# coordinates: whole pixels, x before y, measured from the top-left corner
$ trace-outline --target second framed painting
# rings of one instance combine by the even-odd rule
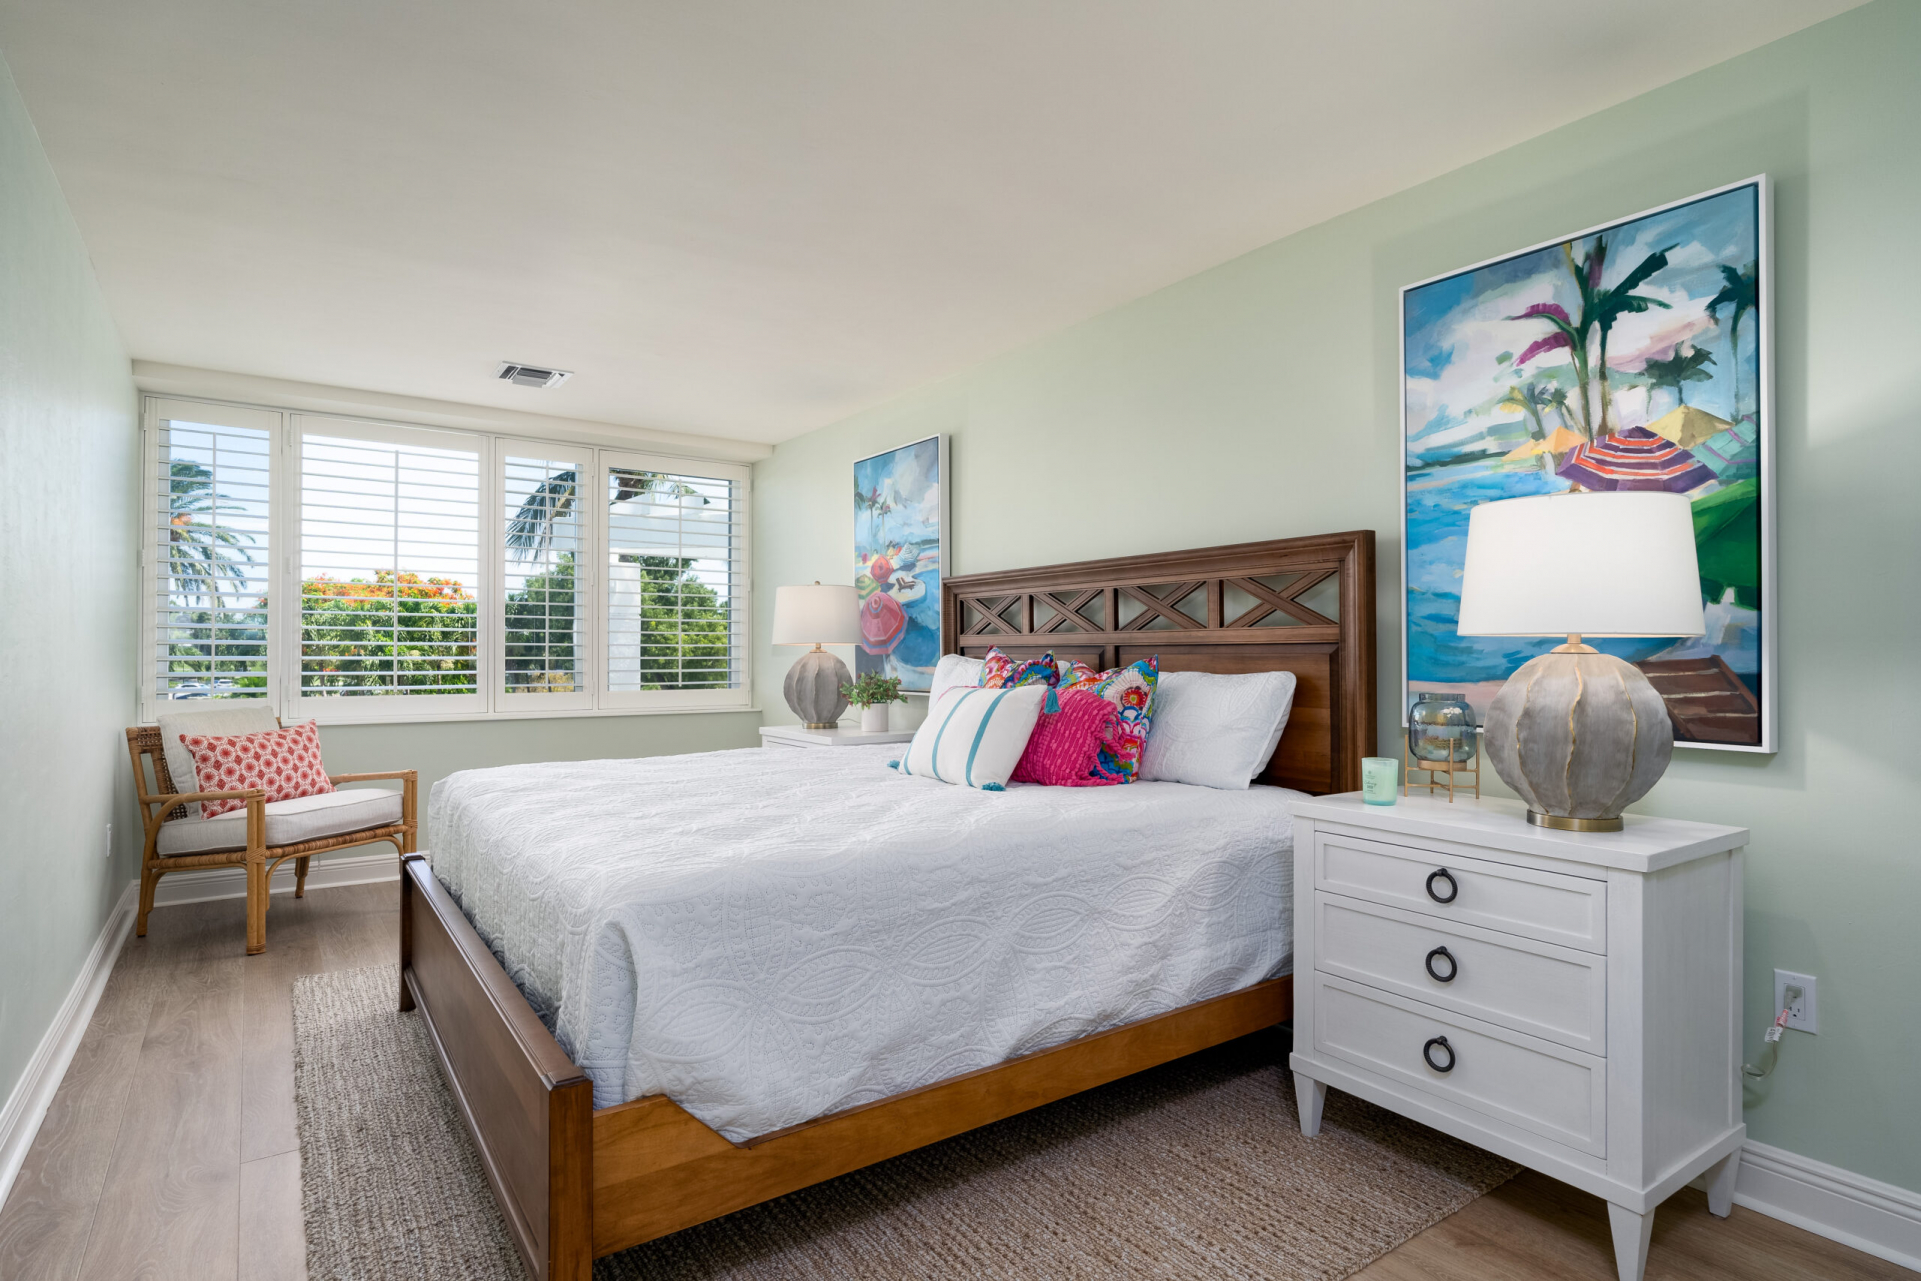
[[[856,648],[855,674],[900,678],[903,692],[928,693],[940,654],[942,578],[946,558],[948,437],[937,434],[854,462],[854,580],[860,603],[860,640]]]
[[[1404,695],[1449,694],[1467,699],[1481,720],[1506,677],[1558,640],[1460,636],[1456,627],[1469,512],[1481,502],[1575,490],[1655,489],[1687,495],[1691,504],[1707,630],[1700,638],[1595,639],[1596,646],[1639,667],[1667,702],[1678,746],[1773,752],[1776,654],[1768,183],[1757,177],[1406,287],[1402,298]]]

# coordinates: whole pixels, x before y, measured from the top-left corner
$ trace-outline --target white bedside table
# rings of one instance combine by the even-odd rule
[[[764,748],[815,748],[905,743],[911,741],[914,735],[912,731],[867,732],[856,729],[838,728],[823,730],[806,729],[795,725],[763,727],[759,730]]]
[[[1711,1212],[1729,1214],[1742,1141],[1742,862],[1747,830],[1630,815],[1622,833],[1572,833],[1529,826],[1514,801],[1405,797],[1392,806],[1367,806],[1355,794],[1304,801],[1295,807],[1295,1073],[1303,1134],[1317,1134],[1326,1088],[1332,1085],[1606,1199],[1621,1281],[1641,1281],[1656,1205],[1706,1171]]]

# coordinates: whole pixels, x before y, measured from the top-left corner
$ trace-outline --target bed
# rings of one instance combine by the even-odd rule
[[[1120,788],[1014,788],[996,795],[893,774],[887,749],[718,754],[467,771],[435,789],[433,860],[409,856],[401,880],[401,1008],[418,1008],[515,1240],[535,1277],[586,1279],[594,1259],[1290,1018],[1287,796],[1353,790],[1373,737],[1373,546],[1366,531],[953,578],[942,584],[947,652],[1062,656],[1106,668],[1157,653],[1163,670],[1293,670],[1298,683],[1287,730],[1258,786],[1243,794],[1152,782]]]

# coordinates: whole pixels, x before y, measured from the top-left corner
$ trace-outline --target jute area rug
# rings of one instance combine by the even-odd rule
[[[1318,1139],[1302,1139],[1278,1034],[1258,1034],[599,1261],[595,1281],[909,1278],[954,1281],[1114,1277],[1333,1279],[1349,1275],[1513,1175],[1514,1165],[1333,1091]],[[521,1281],[524,1275],[417,1015],[395,1011],[396,970],[390,966],[305,976],[295,988],[296,1085],[308,1268],[311,1281]]]

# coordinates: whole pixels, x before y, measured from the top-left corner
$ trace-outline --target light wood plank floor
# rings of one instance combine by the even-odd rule
[[[389,884],[313,891],[306,900],[275,896],[265,955],[245,957],[243,904],[237,900],[158,909],[146,940],[130,939],[9,1199],[0,1214],[0,1277],[12,1281],[218,1281],[275,1281],[305,1277],[297,1138],[292,1087],[291,988],[298,975],[388,962],[396,955],[396,886]],[[1366,1281],[1614,1281],[1604,1203],[1542,1176],[1525,1174],[1396,1249],[1358,1275]],[[1701,1193],[1687,1189],[1664,1205],[1657,1219],[1647,1276],[1650,1281],[1879,1281],[1916,1274],[1738,1207],[1728,1221],[1710,1217]]]

